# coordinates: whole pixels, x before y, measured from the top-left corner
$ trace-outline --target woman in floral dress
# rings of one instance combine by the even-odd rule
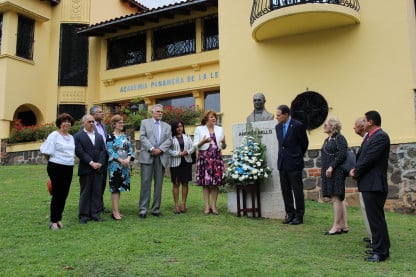
[[[217,119],[216,111],[209,110],[204,113],[200,126],[195,129],[194,138],[194,147],[197,147],[199,151],[197,161],[196,184],[203,187],[203,193],[205,205],[204,215],[208,215],[211,211],[214,215],[218,215],[218,211],[216,206],[218,194],[218,186],[223,185],[224,179],[224,163],[221,150],[226,148],[226,143],[224,133],[222,128],[216,125]]]
[[[107,144],[107,149],[109,156],[109,163],[108,167],[109,175],[109,188],[111,193],[112,209],[112,218],[115,220],[121,220],[122,217],[119,211],[120,192],[129,191],[130,189],[130,162],[134,160],[134,154],[131,142],[129,140],[126,135],[122,133],[124,127],[123,119],[120,115],[116,115],[111,118],[111,125],[114,129],[113,133],[108,135],[106,140]]]

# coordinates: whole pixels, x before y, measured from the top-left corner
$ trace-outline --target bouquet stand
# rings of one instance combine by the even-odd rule
[[[260,191],[260,187],[258,183],[250,183],[245,185],[241,184],[236,184],[237,207],[237,216],[241,218],[241,212],[244,216],[248,216],[248,213],[251,213],[253,218],[261,217],[261,210]],[[251,206],[249,209],[247,206],[247,196],[249,193],[251,196]],[[243,203],[241,207],[241,202]],[[242,197],[242,201],[241,200]]]

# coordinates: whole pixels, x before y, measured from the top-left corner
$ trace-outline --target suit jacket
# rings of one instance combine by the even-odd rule
[[[388,192],[387,174],[389,154],[390,152],[390,140],[388,134],[381,129],[379,129],[368,138],[365,138],[357,154],[357,162],[355,168],[355,177],[357,181],[358,188],[360,192],[378,191],[383,192]]]
[[[92,174],[96,172],[89,164],[91,161],[100,163],[103,165],[106,161],[106,157],[107,153],[104,141],[102,137],[99,133],[95,132],[95,144],[93,144],[87,133],[83,129],[76,134],[74,138],[75,142],[75,152],[79,159],[78,175],[80,176]],[[106,174],[106,171],[101,173]]]
[[[160,157],[162,164],[165,168],[168,166],[168,160],[169,156],[168,151],[172,143],[171,135],[171,129],[170,125],[165,122],[161,121],[160,141],[159,147],[157,144],[157,138],[156,136],[154,118],[149,118],[141,121],[140,134],[140,139],[141,147],[139,153],[139,163],[149,164],[153,163],[154,158],[151,154],[150,149],[155,148],[159,148],[162,152],[160,155]]]
[[[194,140],[193,144],[196,150],[197,147],[198,148],[198,145],[201,140],[205,137],[210,137],[210,135],[207,125],[202,125],[204,126],[200,126],[196,127],[194,134]],[[219,149],[223,149],[221,147],[221,141],[224,136],[223,128],[216,125],[214,125],[214,131],[216,138],[216,142]],[[207,150],[209,146],[209,143],[205,143],[198,149],[200,150]]]
[[[172,144],[168,152],[169,152],[170,156],[170,167],[176,167],[180,165],[181,161],[181,157],[177,156],[181,151],[180,147],[179,142],[176,136],[175,136],[173,137],[172,138]],[[192,163],[192,160],[191,155],[195,150],[192,140],[190,136],[186,134],[183,134],[184,146],[184,151],[187,151],[188,153],[189,154],[184,157],[188,163]]]
[[[299,121],[291,118],[287,131],[285,139],[283,139],[283,123],[279,123],[275,126],[277,139],[279,144],[278,161],[278,167],[279,171],[296,171],[303,170],[304,166],[304,155],[307,150],[309,142],[307,136],[306,129],[303,124]]]

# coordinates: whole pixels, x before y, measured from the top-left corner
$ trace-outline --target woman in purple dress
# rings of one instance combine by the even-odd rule
[[[218,211],[216,206],[218,194],[218,186],[223,185],[224,179],[224,164],[221,150],[226,148],[226,143],[224,133],[222,128],[216,125],[217,119],[216,111],[210,110],[205,112],[200,125],[195,129],[194,138],[194,147],[199,149],[197,161],[196,184],[203,187],[203,193],[205,204],[204,214],[207,215],[212,212],[214,215],[218,215]]]

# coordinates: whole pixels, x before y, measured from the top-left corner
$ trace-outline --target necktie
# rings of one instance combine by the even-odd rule
[[[160,125],[159,121],[157,121],[155,122],[155,126],[156,136],[157,146],[159,146],[160,142]]]
[[[283,124],[283,138],[284,140],[287,132],[287,124],[285,124],[287,123]]]

